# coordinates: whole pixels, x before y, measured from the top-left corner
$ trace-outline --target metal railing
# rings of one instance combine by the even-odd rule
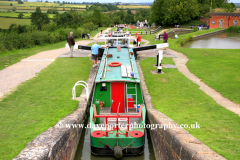
[[[89,96],[89,91],[88,84],[84,81],[78,81],[78,83],[77,81],[72,89],[72,99],[75,99],[76,97],[76,86],[80,86],[78,85],[84,86],[84,87],[86,90],[86,98],[88,102]]]

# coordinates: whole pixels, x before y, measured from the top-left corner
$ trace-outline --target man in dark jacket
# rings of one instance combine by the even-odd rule
[[[70,58],[73,58],[73,51],[75,43],[74,37],[73,36],[73,32],[70,32],[70,34],[67,39],[68,45],[69,43],[70,51]]]

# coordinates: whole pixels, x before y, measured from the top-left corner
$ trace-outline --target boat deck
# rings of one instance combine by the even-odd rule
[[[130,118],[130,122],[129,123],[131,127],[129,128],[138,128],[138,126],[141,122],[141,118]],[[100,118],[100,124],[94,127],[94,130],[105,130],[106,128],[105,123],[106,125],[106,118]],[[100,115],[117,115],[117,113],[111,113],[111,107],[103,107],[100,111]],[[128,121],[126,119],[122,118],[123,119],[119,119],[118,123],[121,130],[126,130],[127,128]],[[111,119],[112,118],[108,119],[108,126],[109,124],[108,130],[112,130],[114,125],[116,124],[116,119],[113,118]],[[127,112],[125,110],[125,113],[119,113],[119,115],[136,115],[139,113],[135,111],[137,110],[136,109],[132,109]]]

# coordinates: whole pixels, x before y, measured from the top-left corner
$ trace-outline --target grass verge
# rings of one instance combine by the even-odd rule
[[[54,62],[44,69],[35,77],[18,86],[17,90],[5,98],[0,103],[0,110],[1,114],[0,119],[0,158],[6,160],[11,159],[18,155],[22,149],[24,149],[27,143],[28,143],[42,132],[53,126],[63,117],[64,117],[73,111],[78,107],[78,101],[70,99],[72,95],[71,90],[74,84],[79,80],[85,80],[88,78],[91,67],[91,63],[88,58],[57,58]],[[77,95],[79,95],[83,87],[78,86],[77,91]]]
[[[170,48],[186,55],[189,59],[187,66],[189,70],[199,78],[206,84],[222,94],[225,97],[235,102],[236,103],[240,104],[239,94],[240,92],[240,67],[239,63],[240,59],[240,49],[207,49],[183,48],[179,47],[179,41],[182,42],[191,37],[196,36],[210,31],[212,30],[205,30],[178,36],[180,39],[170,39],[169,42]],[[218,29],[213,29],[212,31],[220,30]]]
[[[163,68],[163,72],[166,74],[155,75],[151,74],[149,70],[156,70],[156,68],[151,65],[156,63],[156,58],[147,58],[146,60],[142,60],[140,63],[149,92],[152,98],[152,102],[155,108],[165,114],[179,124],[195,124],[197,121],[200,125],[200,129],[191,129],[187,128],[185,129],[194,136],[212,149],[216,152],[228,159],[240,159],[240,154],[239,156],[240,148],[240,118],[239,116],[224,108],[219,105],[210,97],[203,92],[204,91],[199,90],[199,86],[188,79],[181,73],[176,69],[171,69]],[[163,58],[163,64],[174,64],[172,59],[170,63],[170,58]]]

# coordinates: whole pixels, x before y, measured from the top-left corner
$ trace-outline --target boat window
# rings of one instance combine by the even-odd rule
[[[104,87],[100,87],[100,91],[107,91],[107,87],[105,85]]]

